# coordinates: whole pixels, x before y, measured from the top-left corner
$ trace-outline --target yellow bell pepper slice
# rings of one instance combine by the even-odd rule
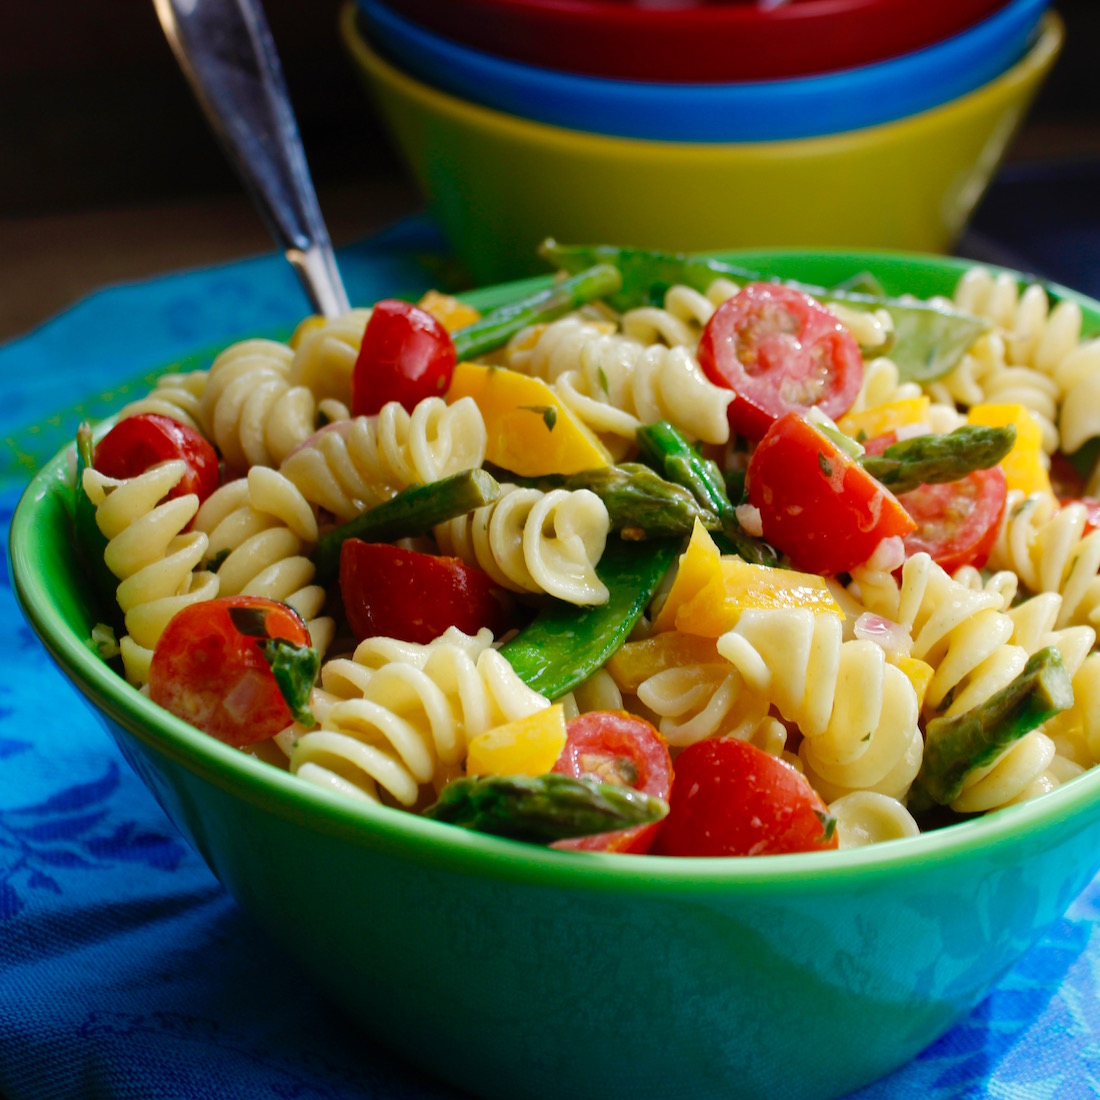
[[[888,657],[888,660],[899,668],[908,677],[916,692],[918,704],[918,711],[923,709],[924,698],[934,673],[933,667],[922,660],[908,656]]]
[[[437,319],[448,332],[452,333],[479,320],[481,316],[478,310],[454,297],[432,289],[426,292],[417,305]]]
[[[688,547],[680,557],[676,575],[664,603],[653,621],[654,631],[663,631],[675,629],[678,610],[708,583],[720,574],[721,552],[701,522],[696,518]]]
[[[845,617],[824,579],[817,575],[753,564],[732,556],[721,558],[719,575],[711,579],[689,600],[677,610],[675,624],[678,630],[715,639],[733,628],[744,611],[750,609],[775,610],[781,609],[806,608],[817,614],[829,612]]]
[[[717,651],[715,640],[673,630],[669,630],[638,641],[625,643],[607,662],[605,667],[621,691],[633,694],[646,679],[669,668],[707,664],[720,664],[725,661]]]
[[[447,400],[452,403],[468,395],[479,406],[487,429],[486,461],[523,476],[533,477],[556,473],[570,474],[611,465],[611,456],[596,436],[564,406],[546,382],[505,368],[462,362],[456,365]]]
[[[984,403],[972,407],[967,416],[968,424],[995,427],[1013,425],[1016,430],[1016,440],[1012,449],[1000,464],[1005,473],[1008,488],[1021,490],[1025,495],[1037,492],[1052,493],[1052,488],[1045,455],[1042,448],[1042,431],[1026,407],[1015,403]]]
[[[837,422],[838,428],[846,435],[861,443],[909,425],[928,423],[931,402],[928,396],[922,395],[887,403],[855,413],[848,413]]]
[[[468,775],[539,775],[549,772],[563,751],[566,741],[566,723],[563,705],[555,704],[528,716],[491,729],[471,739],[467,747],[466,771]]]

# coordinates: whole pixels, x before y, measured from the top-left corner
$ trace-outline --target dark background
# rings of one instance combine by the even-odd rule
[[[170,53],[149,0],[0,0],[0,296],[0,340],[17,335],[100,284],[267,251],[272,245],[211,138]],[[345,58],[335,27],[341,0],[267,0],[266,6],[327,220],[337,244],[367,235],[420,205]],[[1058,234],[1077,217],[1100,217],[1100,109],[1096,69],[1100,36],[1100,0],[1055,0],[1067,26],[1067,45],[975,226],[974,248],[1004,248],[1009,257],[1046,240],[1060,254],[1066,250]],[[1049,232],[1043,220],[1057,215],[1059,232]],[[1092,258],[1083,256],[1078,267],[1087,274]]]

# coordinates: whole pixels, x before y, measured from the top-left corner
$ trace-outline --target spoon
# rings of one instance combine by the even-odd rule
[[[170,46],[212,128],[274,238],[296,272],[314,310],[329,318],[347,312],[350,307],[311,178],[272,35],[259,0],[152,0]]]

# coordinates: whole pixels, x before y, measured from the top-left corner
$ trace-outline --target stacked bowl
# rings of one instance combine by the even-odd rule
[[[752,246],[863,246],[939,252],[951,248],[984,191],[1062,44],[1063,26],[1047,0],[785,0],[682,0],[656,4],[639,0],[361,0],[345,9],[341,26],[347,47],[399,148],[457,252],[478,282],[492,282],[534,270],[536,243],[547,235],[570,241],[606,241],[682,251]]]

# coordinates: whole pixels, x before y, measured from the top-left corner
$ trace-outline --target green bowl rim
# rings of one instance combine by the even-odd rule
[[[24,615],[66,677],[111,719],[152,750],[226,792],[319,833],[363,845],[399,848],[410,861],[503,880],[534,879],[549,885],[561,882],[594,890],[682,890],[692,884],[703,888],[726,885],[757,892],[794,882],[806,890],[842,878],[864,879],[870,870],[902,876],[916,867],[1034,840],[1037,832],[1068,824],[1080,830],[1092,824],[1088,811],[1100,817],[1100,765],[1031,801],[910,838],[839,851],[729,859],[678,858],[553,851],[441,824],[405,811],[351,800],[317,788],[278,768],[211,738],[165,711],[115,673],[85,642],[67,629],[52,602],[50,581],[35,568],[34,553],[36,515],[46,497],[72,481],[75,447],[70,444],[39,471],[23,493],[11,520],[9,551],[13,588]],[[885,262],[938,271],[974,267],[970,260],[886,250],[773,248],[720,252],[732,262],[767,263],[765,258],[848,258],[861,268]],[[1038,280],[1054,297],[1074,301],[1100,323],[1100,303],[1059,284]],[[489,301],[501,288],[488,288],[465,297]],[[1031,281],[1029,276],[993,265],[982,266]],[[521,280],[519,285],[539,285],[545,278]]]

